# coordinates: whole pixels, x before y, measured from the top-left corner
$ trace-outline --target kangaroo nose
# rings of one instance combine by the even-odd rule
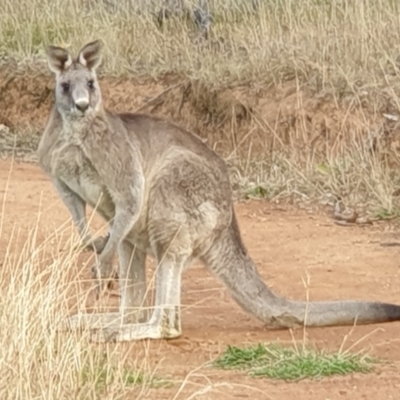
[[[85,99],[79,99],[75,101],[75,105],[78,110],[82,112],[84,112],[88,109],[89,105],[89,102]]]

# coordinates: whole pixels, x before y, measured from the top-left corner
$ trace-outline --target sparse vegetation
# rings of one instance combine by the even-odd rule
[[[251,0],[221,0],[209,1],[210,12],[213,16],[212,33],[210,40],[200,44],[192,40],[197,30],[185,19],[172,17],[161,31],[156,27],[154,13],[162,1],[142,2],[142,13],[130,7],[131,1],[120,1],[117,9],[112,10],[106,5],[113,3],[99,0],[34,1],[22,0],[17,3],[11,0],[4,0],[0,18],[0,54],[22,59],[43,54],[45,45],[55,43],[78,47],[92,37],[102,37],[105,42],[105,73],[110,74],[144,74],[157,77],[167,72],[178,73],[218,85],[247,83],[276,84],[297,78],[317,91],[334,89],[338,97],[349,95],[364,96],[362,92],[367,91],[368,98],[383,86],[394,92],[395,87],[387,83],[398,84],[396,60],[399,55],[398,5],[397,1],[367,0],[355,3],[312,0],[302,1],[259,1],[259,8],[254,11]]]
[[[214,363],[214,366],[225,369],[237,369],[247,371],[251,376],[294,381],[309,378],[319,378],[328,377],[334,375],[344,375],[356,372],[360,372],[364,373],[372,371],[374,363],[378,361],[364,355],[345,353],[337,353],[329,354],[323,351],[319,351],[311,349],[285,347],[277,344],[259,344],[257,345],[241,348],[233,346],[229,346],[226,350]]]

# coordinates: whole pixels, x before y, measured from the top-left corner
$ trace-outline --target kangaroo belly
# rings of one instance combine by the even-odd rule
[[[92,207],[101,209],[104,204],[104,196],[106,196],[102,187],[102,186],[93,181],[89,177],[85,176],[87,174],[83,174],[75,179],[70,179],[70,177],[63,179],[65,183],[71,190],[79,195],[83,199]]]

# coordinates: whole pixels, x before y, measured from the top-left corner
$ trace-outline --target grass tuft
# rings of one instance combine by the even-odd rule
[[[334,375],[345,375],[356,372],[366,373],[372,371],[373,365],[378,361],[364,355],[344,353],[337,353],[329,354],[323,351],[311,349],[297,349],[285,347],[275,344],[257,344],[259,345],[242,348],[229,346],[225,352],[214,362],[214,366],[224,369],[237,369],[247,371],[251,376],[258,377],[265,377],[273,379],[293,381],[309,378],[319,378],[328,377]]]
[[[0,312],[0,399],[33,399],[40,398],[53,399],[126,398],[125,394],[130,394],[129,398],[142,398],[149,389],[165,386],[166,382],[158,378],[149,366],[148,349],[137,344],[134,357],[129,357],[129,349],[123,344],[101,346],[88,344],[87,331],[77,332],[64,332],[58,330],[59,324],[72,313],[75,307],[83,309],[88,295],[84,288],[88,283],[83,278],[83,272],[89,268],[86,262],[81,265],[81,256],[76,250],[79,240],[71,227],[62,226],[57,230],[44,235],[46,239],[39,244],[38,231],[47,232],[40,221],[40,212],[36,226],[25,232],[15,226],[10,230],[3,230],[3,226],[9,226],[8,214],[2,211],[0,218]]]

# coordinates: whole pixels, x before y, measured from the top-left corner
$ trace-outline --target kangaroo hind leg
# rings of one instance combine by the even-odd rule
[[[138,323],[126,324],[119,326],[110,326],[104,329],[93,330],[91,336],[91,341],[96,342],[119,342],[143,339],[169,339],[181,336],[181,319],[180,315],[181,299],[181,276],[182,272],[188,260],[176,260],[167,257],[160,261],[156,270],[156,286],[155,307],[149,321],[145,323]]]

